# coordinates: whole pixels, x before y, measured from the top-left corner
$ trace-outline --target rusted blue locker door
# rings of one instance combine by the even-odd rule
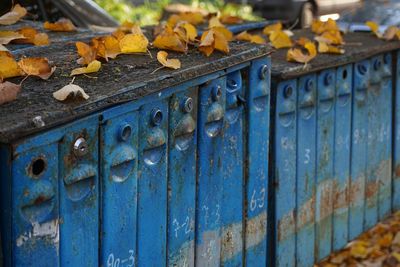
[[[370,71],[370,82],[367,91],[367,117],[368,115],[367,124],[367,157],[366,172],[365,195],[364,230],[368,230],[376,224],[378,220],[378,191],[379,187],[378,180],[379,179],[378,175],[380,164],[383,159],[383,155],[382,151],[383,141],[378,138],[381,130],[382,125],[380,121],[382,109],[380,100],[382,92],[381,84],[382,74],[382,56],[371,58],[370,63],[371,68]]]
[[[300,77],[298,87],[298,101],[297,132],[297,164],[296,213],[296,266],[312,266],[314,262],[315,230],[315,185],[316,163],[316,108],[317,94],[316,89],[317,87],[316,74]]]
[[[166,262],[167,248],[166,244],[167,230],[167,145],[168,107],[167,98],[166,100],[153,102],[145,105],[140,108],[139,133],[139,155],[138,178],[138,217],[137,254],[138,266],[165,266]]]
[[[248,76],[247,103],[247,164],[246,189],[246,217],[244,218],[245,226],[245,266],[266,266],[266,262],[269,255],[267,255],[267,218],[269,175],[268,169],[269,155],[270,103],[270,72],[271,62],[270,58],[263,58],[252,61],[250,66]]]
[[[98,256],[99,214],[99,191],[98,168],[98,117],[91,117],[77,122],[67,128],[63,138],[60,143],[59,152],[59,162],[60,178],[59,182],[60,190],[60,226],[60,239],[62,243],[60,247],[61,266],[94,266],[98,265]]]
[[[103,113],[102,127],[100,128],[101,174],[102,187],[101,202],[102,214],[101,235],[101,255],[100,264],[104,266],[129,266],[133,267],[135,262],[136,246],[137,183],[138,139],[138,112],[130,111],[133,109],[128,104],[123,106],[111,109]]]
[[[222,207],[223,165],[223,129],[224,121],[226,76],[212,81],[199,88],[198,145],[198,177],[196,219],[196,266],[218,266],[220,262],[221,240],[221,213]]]
[[[2,161],[9,162],[8,169],[3,171],[1,192],[3,205],[6,204],[8,208],[2,211],[6,213],[3,218],[9,218],[9,222],[3,221],[4,246],[5,256],[5,266],[59,266],[59,208],[58,185],[58,144],[51,133],[47,133],[40,138],[29,139],[18,145],[12,153],[9,149],[0,157]]]
[[[243,140],[244,96],[244,86],[240,69],[228,74],[226,78],[226,103],[223,145],[223,180],[221,210],[221,221],[222,225],[221,236],[221,266],[241,266],[243,253],[243,208],[244,186],[244,168],[243,151],[244,147]]]
[[[295,266],[296,237],[295,232],[296,227],[295,223],[296,193],[296,140],[296,132],[297,84],[296,79],[278,83],[276,91],[276,98],[275,153],[275,193],[275,224],[274,228],[276,244],[275,248],[276,252],[276,266]]]
[[[393,102],[392,95],[393,97],[392,67],[392,57],[390,52],[383,55],[382,64],[381,94],[379,98],[380,114],[379,112],[380,130],[378,139],[382,144],[381,148],[382,160],[379,165],[377,175],[379,187],[378,202],[378,220],[382,220],[391,214],[392,210],[391,204],[392,192],[392,146]]]
[[[393,156],[393,186],[392,207],[394,211],[400,210],[400,51],[398,51],[396,57],[397,62],[395,62],[396,66],[395,80],[396,84],[395,83],[394,101],[393,101],[395,105],[394,110],[394,134],[393,139],[394,137]]]
[[[169,179],[168,184],[168,255],[168,266],[194,266],[194,239],[196,186],[196,162],[197,140],[197,130],[196,126],[197,116],[197,86],[175,94],[170,98],[169,107],[169,160],[168,175]]]
[[[333,201],[333,250],[338,250],[344,247],[348,241],[348,228],[349,194],[348,194],[350,174],[350,160],[351,152],[350,148],[351,144],[350,140],[351,134],[351,122],[353,73],[352,69],[352,65],[346,65],[336,69],[336,92],[335,115],[335,137],[334,160],[334,176],[335,180],[334,184]]]
[[[352,125],[351,150],[351,170],[350,177],[351,177],[349,193],[349,239],[351,240],[355,238],[363,232],[364,218],[364,206],[365,200],[364,196],[366,177],[367,143],[367,125],[368,121],[367,114],[367,89],[369,85],[370,66],[368,59],[354,64],[353,72],[353,94]]]
[[[332,249],[332,227],[333,197],[333,185],[334,181],[333,170],[334,155],[333,151],[334,149],[335,103],[336,90],[335,86],[336,74],[334,69],[327,69],[318,74],[317,83],[318,104],[317,109],[317,159],[316,164],[317,168],[316,175],[316,208],[315,212],[316,218],[316,236],[315,249],[316,257],[319,261],[329,255]]]

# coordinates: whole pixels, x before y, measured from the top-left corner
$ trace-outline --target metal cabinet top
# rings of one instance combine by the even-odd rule
[[[52,93],[70,83],[72,79],[70,75],[71,70],[79,66],[76,62],[78,56],[75,46],[75,40],[89,38],[97,34],[78,32],[76,39],[70,36],[64,41],[53,42],[50,46],[19,49],[12,52],[17,59],[24,56],[33,57],[47,57],[57,68],[55,72],[50,79],[46,81],[31,77],[24,81],[21,92],[15,101],[0,106],[0,143],[6,143],[26,136],[70,121],[117,104],[139,99],[151,94],[209,74],[214,73],[268,54],[272,50],[268,47],[241,42],[230,42],[230,55],[224,55],[219,52],[214,52],[209,58],[197,51],[192,48],[187,55],[170,52],[169,57],[179,59],[183,65],[179,70],[161,69],[155,72],[161,65],[157,62],[156,57],[157,50],[150,50],[152,57],[148,54],[140,55],[120,55],[115,59],[103,64],[99,72],[92,74],[93,78],[82,76],[76,77],[74,84],[81,86],[90,97],[87,101],[77,101],[66,103],[59,102],[53,98]],[[38,128],[32,120],[38,115],[46,125]]]
[[[345,43],[343,46],[345,53],[341,55],[324,54],[320,54],[306,65],[298,63],[293,63],[286,60],[287,49],[282,49],[278,50],[272,54],[272,69],[271,73],[274,80],[284,80],[298,77],[312,72],[316,72],[325,69],[344,65],[356,62],[370,57],[379,54],[395,50],[400,48],[400,41],[388,41],[380,40],[371,33],[352,32],[343,35]],[[294,32],[293,41],[301,37],[305,37],[312,39],[314,35],[312,34],[310,30],[300,30]]]

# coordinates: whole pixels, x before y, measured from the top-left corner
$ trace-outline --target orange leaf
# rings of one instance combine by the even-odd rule
[[[287,55],[287,60],[292,62],[307,63],[313,59],[317,54],[317,51],[315,46],[314,43],[310,42],[307,42],[304,47],[307,51],[309,53],[305,54],[304,54],[302,50],[298,48],[293,48],[288,50]]]
[[[227,41],[231,41],[233,38],[233,33],[229,30],[223,26],[219,27],[214,27],[211,29],[215,32],[219,32],[224,35],[224,36]]]
[[[187,43],[188,41],[193,42],[197,36],[197,29],[191,24],[186,22],[180,23],[178,23],[174,29],[174,31],[181,39]]]
[[[0,31],[0,44],[7,44],[12,41],[17,39],[21,39],[26,38],[23,35],[17,32],[11,31]]]
[[[283,28],[282,24],[283,23],[279,22],[278,23],[270,25],[268,25],[263,29],[263,33],[266,35],[270,35],[273,32],[277,31],[281,31]]]
[[[211,55],[211,54],[214,50],[215,49],[225,53],[229,53],[229,48],[228,41],[225,36],[225,35],[220,32],[215,30],[215,28],[213,28],[208,31],[204,32],[201,38],[201,42],[199,46],[199,50],[205,54],[207,56]]]
[[[147,52],[148,40],[143,34],[127,34],[120,40],[119,45],[122,53],[143,53]]]
[[[312,32],[316,33],[317,34],[321,34],[325,32],[326,31],[340,31],[339,27],[337,25],[336,21],[331,19],[327,19],[329,20],[325,22],[323,22],[319,20],[314,20],[312,23],[311,28]]]
[[[339,54],[344,54],[345,52],[345,50],[335,46],[330,45],[324,42],[318,42],[318,52],[321,53]]]
[[[0,105],[13,101],[17,98],[17,96],[21,89],[21,85],[16,84],[6,81],[7,82],[0,83]]]
[[[1,51],[0,54],[0,80],[7,78],[15,77],[23,75],[23,73],[18,65],[18,64],[10,52]]]
[[[224,25],[219,21],[218,17],[214,16],[210,18],[209,23],[209,28],[218,27],[224,27]]]
[[[119,41],[123,39],[122,38],[126,35],[125,34],[123,31],[119,30],[116,31],[111,34]]]
[[[179,59],[167,59],[168,53],[164,51],[159,51],[157,54],[157,59],[163,66],[174,69],[178,69],[181,68],[181,61],[180,63]]]
[[[76,28],[70,20],[65,18],[62,18],[57,21],[58,22],[52,23],[51,23],[47,21],[44,24],[44,28],[47,30],[61,32],[69,32],[76,31]]]
[[[307,43],[312,41],[311,40],[305,37],[300,37],[297,41],[296,39],[296,44],[301,45],[299,46],[303,46]]]
[[[273,31],[269,36],[270,41],[273,47],[279,49],[284,48],[288,48],[292,47],[293,44],[290,38],[285,32],[281,31]]]
[[[237,16],[225,15],[227,14],[220,16],[220,21],[225,24],[238,24],[243,23],[243,19]]]
[[[41,78],[42,79],[46,80],[52,75],[56,68],[57,67],[50,67],[50,65],[47,58],[22,58],[18,63],[19,67],[23,70],[22,71],[28,75],[33,76],[37,76]]]
[[[120,45],[119,47],[119,42],[115,37],[111,36],[107,36],[104,38],[104,42],[106,55],[107,58],[116,58],[121,52]]]
[[[79,68],[73,69],[70,75],[71,76],[83,74],[94,73],[94,72],[98,72],[101,67],[101,62],[96,60],[95,60],[88,64],[88,66]]]
[[[372,21],[368,21],[365,23],[378,38],[381,38],[382,36],[379,32],[379,25],[376,23]]]
[[[202,14],[198,12],[183,12],[179,14],[174,14],[170,16],[167,22],[167,24],[173,27],[174,26],[179,22],[184,21],[189,23],[193,25],[197,25],[202,23],[204,22],[204,18]]]
[[[78,64],[82,64],[84,65],[88,64],[96,59],[96,54],[97,54],[96,50],[92,47],[82,42],[77,41],[76,44],[78,55],[82,57],[79,59],[78,60]]]
[[[261,44],[265,44],[266,42],[264,38],[262,36],[258,35],[254,35],[250,34],[246,31],[243,32],[235,36],[237,37],[234,37],[238,40],[247,41],[254,43]]]
[[[9,25],[14,24],[27,14],[27,10],[23,7],[22,7],[18,4],[16,4],[11,11],[7,13],[0,17],[0,25]]]
[[[15,41],[16,43],[33,44],[39,46],[44,45],[48,45],[49,43],[49,39],[47,34],[45,33],[40,33],[35,29],[30,27],[26,27],[19,30],[17,31],[25,37],[24,39],[19,39]]]
[[[167,25],[162,33],[161,33],[157,36],[153,42],[154,47],[156,47],[160,49],[164,49],[171,50],[179,52],[187,52],[187,46],[185,42],[172,30],[170,26]]]
[[[338,31],[325,31],[320,37],[324,39],[325,39],[328,44],[339,45],[344,44],[344,42],[340,32]]]

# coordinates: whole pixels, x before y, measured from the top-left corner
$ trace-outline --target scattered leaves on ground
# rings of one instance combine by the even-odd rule
[[[309,42],[305,43],[304,48],[292,48],[288,50],[287,55],[287,60],[292,62],[305,63],[305,64],[309,62],[314,58],[315,58],[317,54],[317,50],[315,44],[312,42]]]
[[[16,4],[12,9],[12,10],[5,14],[0,17],[0,25],[9,25],[14,24],[17,22],[27,14],[27,10],[23,7],[22,7],[18,4]]]
[[[25,37],[23,39],[19,39],[14,41],[15,43],[32,44],[38,46],[48,45],[50,43],[48,35],[45,33],[41,33],[36,30],[36,29],[29,27],[25,27],[17,31]]]
[[[280,22],[274,24],[268,25],[263,29],[263,33],[268,36],[273,32],[278,31],[282,31],[283,27],[282,23]]]
[[[376,23],[372,21],[368,21],[365,23],[378,38],[381,38],[382,36],[379,32],[379,25]]]
[[[229,46],[228,41],[225,35],[215,28],[219,28],[217,27],[216,27],[204,32],[201,37],[201,42],[199,46],[199,50],[207,56],[210,56],[213,52],[214,50],[218,50],[225,53],[229,53]]]
[[[319,35],[327,31],[335,31],[339,32],[340,30],[335,20],[329,19],[325,22],[324,22],[320,20],[314,20],[312,23],[311,28],[312,32],[313,32]]]
[[[60,101],[64,101],[71,98],[75,99],[76,98],[82,98],[85,100],[86,100],[90,97],[85,92],[80,86],[76,85],[71,82],[71,83],[63,87],[57,91],[53,93],[53,97],[57,100]]]
[[[0,83],[0,105],[13,101],[17,98],[17,96],[21,89],[21,85],[12,83],[7,81]]]
[[[329,256],[329,257],[320,263],[316,264],[316,267],[328,267],[351,266],[379,267],[378,266],[396,267],[400,265],[400,211],[388,219],[383,222],[379,223],[374,227],[368,231],[364,233],[357,239],[351,242],[342,250]]]
[[[254,34],[250,34],[246,31],[244,31],[235,36],[235,39],[243,41],[247,41],[252,43],[261,44],[266,44],[266,40],[260,35]]]
[[[59,32],[69,32],[76,31],[76,27],[74,25],[70,20],[65,18],[62,18],[57,21],[58,22],[52,23],[51,23],[47,21],[44,24],[44,28],[47,30]]]
[[[120,47],[122,53],[126,54],[131,53],[143,53],[147,52],[148,40],[143,34],[133,33],[129,34],[127,34],[121,39],[119,43]]]
[[[274,31],[269,35],[269,39],[270,41],[272,46],[277,49],[285,48],[289,48],[293,46],[293,44],[289,36],[284,32],[280,30],[276,30],[278,31]]]
[[[84,67],[73,69],[70,75],[71,76],[73,76],[83,74],[87,74],[91,73],[98,72],[101,67],[101,62],[97,60],[95,60],[91,62],[85,67]]]
[[[168,55],[168,53],[164,51],[159,51],[157,54],[157,60],[164,66],[168,68],[177,69],[181,68],[181,62],[178,60],[180,59],[167,59]]]
[[[24,73],[30,76],[35,76],[39,77],[44,80],[47,80],[54,72],[56,68],[55,66],[51,67],[47,58],[42,58],[36,57],[38,58],[22,58],[18,63],[18,65]]]

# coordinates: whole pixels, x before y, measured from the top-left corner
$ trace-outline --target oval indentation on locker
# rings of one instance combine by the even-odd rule
[[[304,119],[308,119],[314,114],[315,108],[315,95],[313,91],[305,94],[304,94],[303,98],[304,99],[300,100],[299,106],[300,116]]]
[[[135,159],[137,158],[137,154],[136,150],[131,147],[127,145],[123,145],[125,146],[121,146],[114,148],[117,150],[113,154],[113,158],[111,162],[110,172],[111,178],[114,182],[121,183],[127,180],[135,169]]]
[[[346,106],[350,101],[351,97],[351,93],[349,92],[339,92],[338,97],[337,95],[337,99],[338,105],[342,106]]]
[[[224,111],[222,107],[219,103],[215,102],[213,102],[208,111],[207,117],[207,121],[205,125],[205,130],[207,134],[209,137],[213,137],[217,136],[220,132],[223,126],[223,123]]]
[[[96,168],[91,165],[86,164],[82,164],[73,169],[72,173],[65,177],[64,180],[65,189],[66,189],[68,197],[73,201],[79,201],[83,199],[88,196],[95,185],[95,178],[97,174]]]
[[[47,216],[51,213],[54,207],[55,203],[54,199],[55,195],[55,190],[51,183],[47,181],[39,181],[32,187],[25,190],[24,195],[21,202],[21,214],[24,218],[26,220],[30,222],[40,222],[45,221]]]
[[[230,124],[234,124],[239,118],[242,112],[242,106],[238,106],[234,108],[227,109],[225,113],[225,117],[226,121]]]
[[[46,157],[40,156],[40,157],[33,159],[28,169],[28,175],[34,178],[39,178],[45,171],[47,167],[47,162],[45,158]]]
[[[185,114],[178,124],[173,134],[174,136],[174,144],[176,148],[177,149],[181,151],[187,150],[190,146],[190,143],[193,141],[196,124],[191,115],[189,114]]]
[[[143,153],[144,161],[147,165],[153,165],[157,164],[161,160],[165,153],[166,144],[166,138],[164,133],[160,128],[156,127],[150,129],[148,134],[146,138],[147,144],[146,148]]]
[[[265,109],[268,105],[268,99],[269,95],[262,95],[264,96],[259,96],[254,98],[253,101],[253,105],[256,111],[261,111],[265,110]]]
[[[358,104],[364,104],[366,102],[367,96],[367,87],[360,87],[355,89],[355,94],[354,96]]]
[[[290,125],[294,121],[296,114],[295,109],[296,111],[296,107],[295,102],[289,99],[284,101],[283,106],[279,113],[279,119],[281,124],[286,127]]]
[[[227,75],[227,84],[226,82],[227,88],[227,92],[234,92],[240,90],[242,86],[242,81],[241,72],[238,70]]]
[[[321,90],[319,98],[319,104],[318,108],[322,111],[325,112],[329,112],[332,108],[335,100],[334,93],[333,89],[330,87],[325,87],[325,88]]]

